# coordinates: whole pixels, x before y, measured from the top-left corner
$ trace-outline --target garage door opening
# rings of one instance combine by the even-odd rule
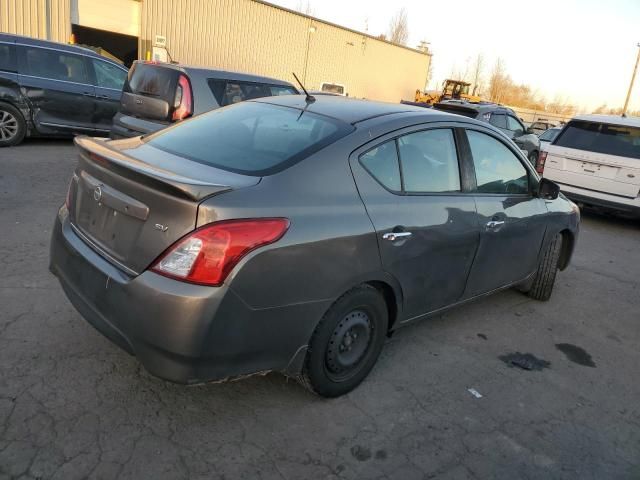
[[[128,67],[138,58],[138,37],[112,32],[74,24],[72,24],[72,32],[75,37],[75,41],[78,45],[91,47],[95,49],[102,49],[102,51],[98,50],[103,55],[114,58],[121,62]]]

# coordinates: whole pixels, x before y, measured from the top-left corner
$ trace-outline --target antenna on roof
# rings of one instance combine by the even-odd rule
[[[305,100],[307,103],[311,103],[315,102],[316,99],[308,93],[306,89],[294,72],[292,72],[293,75],[295,79],[298,83],[304,92],[306,96]]]

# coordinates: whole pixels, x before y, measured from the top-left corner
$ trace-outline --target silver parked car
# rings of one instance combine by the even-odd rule
[[[258,372],[279,371],[295,377],[311,391],[330,398],[350,391],[366,377],[379,356],[385,337],[397,328],[459,304],[514,285],[537,300],[549,299],[557,270],[568,266],[579,229],[579,211],[550,180],[541,180],[513,141],[487,123],[424,108],[323,96],[316,99],[295,95],[248,101],[209,112],[149,136],[115,141],[77,138],[79,162],[71,181],[66,202],[58,211],[52,236],[50,266],[71,302],[92,325],[139,360],[152,374],[179,383],[198,383]]]

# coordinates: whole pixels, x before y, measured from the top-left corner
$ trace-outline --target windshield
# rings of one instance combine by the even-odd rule
[[[538,137],[542,141],[552,142],[558,135],[558,133],[562,130],[560,129],[549,129],[545,131]]]
[[[570,148],[589,151],[593,152],[640,159],[640,128],[585,121],[571,121],[556,140],[554,145]]]
[[[232,106],[215,110],[176,125],[151,136],[148,140],[150,145],[168,152],[211,166],[238,173],[260,176],[277,172],[312,154],[354,130],[352,126],[331,118],[291,108],[256,102],[243,102]]]

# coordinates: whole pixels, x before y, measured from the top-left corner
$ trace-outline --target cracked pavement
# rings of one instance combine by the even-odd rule
[[[278,373],[228,383],[186,387],[163,382],[146,373],[134,359],[98,333],[73,309],[47,267],[49,236],[57,208],[63,201],[76,156],[70,141],[30,140],[21,146],[0,151],[0,479],[317,479],[640,479],[640,222],[584,213],[582,231],[572,265],[558,276],[551,302],[538,303],[515,291],[506,291],[398,331],[387,343],[375,370],[357,390],[339,400],[318,399]],[[508,367],[497,357],[516,352],[529,353],[551,364],[538,372]],[[580,347],[593,357],[595,368],[574,363],[555,346],[564,343]],[[478,399],[467,390],[472,387],[483,396]]]

